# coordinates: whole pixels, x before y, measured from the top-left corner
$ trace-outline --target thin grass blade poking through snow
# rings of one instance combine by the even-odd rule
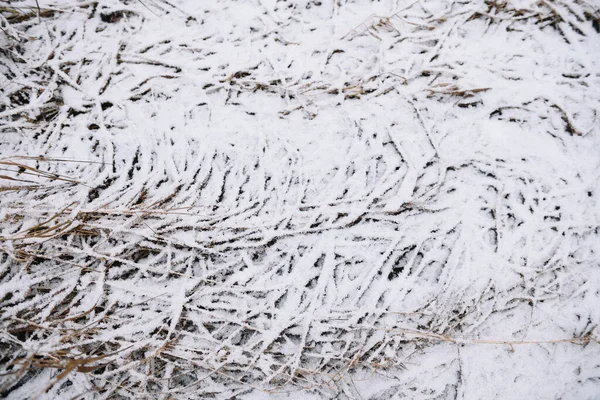
[[[300,389],[314,398],[508,398],[504,382],[516,382],[511,398],[592,398],[600,392],[597,342],[600,234],[600,61],[599,3],[577,0],[446,2],[301,0],[90,2],[60,0],[0,2],[0,393],[11,398],[248,398]]]

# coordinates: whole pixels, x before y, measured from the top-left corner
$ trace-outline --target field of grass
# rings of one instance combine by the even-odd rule
[[[12,399],[565,399],[600,398],[600,348],[597,330],[600,317],[600,7],[598,0],[414,1],[394,0],[108,0],[0,1],[0,396]]]

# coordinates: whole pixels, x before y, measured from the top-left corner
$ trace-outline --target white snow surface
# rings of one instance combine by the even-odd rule
[[[11,399],[329,399],[600,399],[600,202],[600,3],[596,0],[416,1],[394,0],[110,0],[39,0],[40,9],[31,1],[0,1],[0,386],[0,393]]]

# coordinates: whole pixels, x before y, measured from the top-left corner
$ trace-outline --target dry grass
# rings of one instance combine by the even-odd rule
[[[132,153],[121,167],[112,159],[90,161],[56,157],[4,155],[0,162],[0,222],[4,232],[0,238],[0,340],[0,393],[6,394],[39,378],[41,369],[54,371],[37,394],[56,393],[66,381],[75,386],[86,380],[91,391],[106,398],[177,396],[216,391],[233,396],[249,388],[271,393],[298,388],[326,393],[358,370],[402,372],[406,367],[403,356],[441,343],[455,346],[598,345],[594,326],[570,336],[539,340],[461,335],[470,323],[483,323],[490,315],[480,309],[482,298],[449,299],[447,307],[436,298],[420,309],[407,312],[377,307],[387,291],[363,296],[378,279],[377,269],[391,281],[404,272],[391,261],[409,261],[419,268],[418,255],[424,242],[435,244],[440,252],[447,247],[442,237],[454,237],[459,226],[443,226],[438,235],[427,232],[420,242],[381,236],[374,239],[376,257],[366,258],[360,248],[345,250],[366,240],[352,228],[412,224],[415,215],[443,213],[445,207],[433,191],[451,188],[446,180],[430,187],[419,198],[395,208],[377,204],[378,199],[346,200],[299,208],[293,216],[261,220],[262,205],[257,201],[232,209],[223,209],[225,194],[209,205],[184,205],[189,193],[200,192],[214,180],[225,189],[227,174],[236,175],[231,158],[214,154],[203,184],[196,181],[201,165],[188,183],[166,178],[167,191],[153,190],[136,175],[142,161],[152,165],[151,154]],[[32,69],[26,70],[18,52],[0,55],[5,67],[31,84],[3,92],[0,135],[31,133],[47,140],[61,140],[63,123],[98,115],[99,122],[84,123],[97,147],[110,149],[109,132],[120,132],[106,115],[119,107],[101,98],[120,67],[141,64],[161,71],[132,88],[130,102],[154,99],[149,82],[179,80],[181,68],[141,54],[125,56],[120,48],[112,53],[108,68],[114,68],[87,108],[76,110],[63,108],[59,87],[81,90],[80,82],[86,75],[71,78],[68,64],[62,71],[45,63],[58,55],[49,53]],[[493,88],[469,85],[455,78],[461,71],[460,65],[441,65],[412,69],[387,71],[341,84],[312,80],[304,84],[262,79],[243,69],[206,84],[207,90],[216,92],[257,93],[305,100],[279,112],[283,118],[301,110],[311,119],[317,116],[312,105],[320,95],[345,101],[372,101],[398,92],[398,87],[422,80],[424,98],[462,106]],[[508,21],[561,28],[563,22],[577,27],[598,18],[598,12],[580,2],[540,2],[531,9],[510,8],[510,2],[486,2],[488,10],[451,12],[415,21],[403,9],[389,16],[371,16],[342,39],[349,41],[389,36],[401,43],[400,24],[415,25],[416,36],[440,32],[440,44],[458,25],[476,21],[491,25]],[[355,288],[356,302],[325,316],[318,313],[338,270],[348,271],[363,262],[373,263],[373,274]],[[40,7],[23,8],[0,5],[4,32],[11,32],[12,44],[26,36],[37,18],[52,20],[66,10]],[[558,112],[569,136],[586,136],[568,110],[550,99],[540,98],[533,101],[546,113]],[[102,27],[143,18],[132,11],[106,9]],[[322,247],[313,237],[346,231],[338,250]],[[293,278],[293,268],[318,269],[298,290],[284,279]],[[486,294],[529,305],[530,301],[520,291],[496,293],[494,286],[485,286]],[[84,16],[103,11],[96,2],[72,6]],[[460,167],[488,180],[490,172],[474,162]],[[430,60],[442,56],[439,42],[428,47]],[[302,312],[284,306],[296,296]],[[551,272],[544,270],[527,282],[533,285]],[[390,136],[390,140],[404,165],[403,151]],[[297,237],[306,238],[304,244],[290,250]],[[251,267],[260,272],[247,278],[243,276]],[[326,62],[344,52],[334,49]],[[419,118],[422,110],[409,100]],[[265,283],[261,276],[272,276],[274,281]],[[513,311],[513,305],[493,312]],[[261,159],[247,161],[249,169]],[[220,168],[230,171],[217,176]],[[451,262],[448,254],[442,264]]]

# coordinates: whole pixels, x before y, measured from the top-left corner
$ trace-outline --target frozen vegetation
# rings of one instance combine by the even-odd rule
[[[0,395],[12,399],[569,399],[600,399],[600,133],[600,0],[167,0],[29,0],[0,2]]]

